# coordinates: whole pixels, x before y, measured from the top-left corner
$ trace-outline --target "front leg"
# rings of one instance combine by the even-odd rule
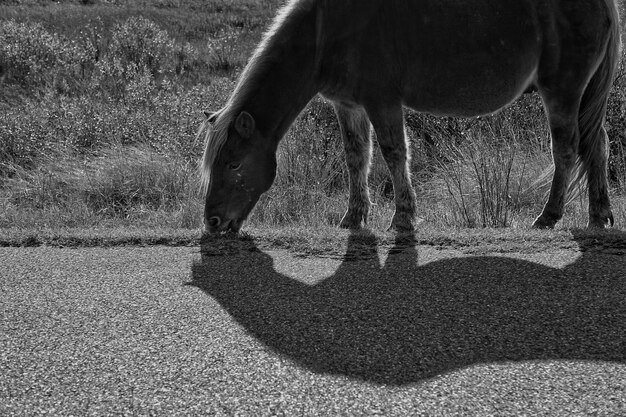
[[[377,136],[378,142],[392,178],[395,198],[395,212],[389,229],[400,231],[413,231],[416,211],[416,195],[411,183],[409,170],[410,154],[406,138],[402,108],[401,103],[388,106],[379,105],[367,107],[367,111]]]
[[[371,163],[372,151],[369,119],[363,108],[343,103],[333,103],[339,123],[345,151],[345,155],[349,176],[349,201],[348,208],[340,224],[341,228],[357,229],[366,224],[371,203],[369,193],[368,180],[369,170]]]

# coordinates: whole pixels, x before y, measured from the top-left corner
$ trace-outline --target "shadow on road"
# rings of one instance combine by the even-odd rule
[[[193,265],[191,285],[196,286],[218,301],[249,333],[278,353],[315,372],[337,374],[381,384],[403,385],[477,363],[559,359],[626,362],[626,257],[623,252],[608,253],[595,241],[580,237],[581,257],[563,270],[505,257],[481,256],[440,260],[419,267],[417,245],[412,237],[399,238],[382,266],[379,261],[375,236],[352,235],[341,265],[333,276],[312,287],[276,272],[272,257],[257,249],[252,242],[245,253],[204,257]],[[626,233],[611,234],[619,247],[626,250]]]

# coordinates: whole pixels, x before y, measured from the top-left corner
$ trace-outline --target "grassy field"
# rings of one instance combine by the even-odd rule
[[[205,109],[218,109],[225,103],[237,77],[282,1],[278,0],[208,0],[74,1],[14,0],[0,3],[0,229],[45,231],[31,236],[64,236],[63,230],[124,230],[129,228],[168,231],[173,238],[195,232],[201,225],[203,203],[198,186],[197,163],[204,145],[195,137]],[[525,228],[540,211],[545,198],[545,185],[535,181],[550,168],[549,136],[538,96],[528,95],[493,117],[465,120],[431,117],[407,111],[407,129],[413,154],[412,167],[420,216],[429,227],[460,228],[500,227]],[[260,201],[250,220],[251,228],[294,227],[324,228],[338,224],[347,204],[347,177],[337,125],[330,105],[316,98],[298,119],[279,148],[279,174],[273,188]],[[611,97],[607,124],[611,141],[610,177],[615,219],[622,229],[626,222],[626,81],[621,70]],[[371,176],[373,207],[370,225],[377,230],[384,230],[393,210],[389,177],[378,150]],[[583,227],[586,223],[585,194],[571,200],[561,227]]]

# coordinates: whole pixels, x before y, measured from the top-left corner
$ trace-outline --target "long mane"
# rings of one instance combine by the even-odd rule
[[[213,122],[205,120],[199,129],[198,138],[204,137],[205,143],[205,149],[200,166],[202,191],[206,194],[210,181],[210,175],[213,164],[227,140],[229,127],[237,115],[242,109],[244,101],[260,80],[255,77],[267,64],[272,57],[273,47],[277,40],[277,33],[284,23],[294,11],[298,9],[298,6],[308,0],[290,0],[279,12],[268,30],[242,73],[234,90],[226,104],[217,114]]]

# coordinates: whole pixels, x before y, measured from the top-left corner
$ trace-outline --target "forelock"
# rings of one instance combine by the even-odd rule
[[[205,149],[202,161],[201,170],[201,178],[202,188],[206,191],[209,183],[211,170],[219,154],[228,138],[228,130],[231,123],[234,118],[233,112],[225,109],[220,110],[214,123],[205,120],[200,129],[199,136],[204,136],[205,144]]]

